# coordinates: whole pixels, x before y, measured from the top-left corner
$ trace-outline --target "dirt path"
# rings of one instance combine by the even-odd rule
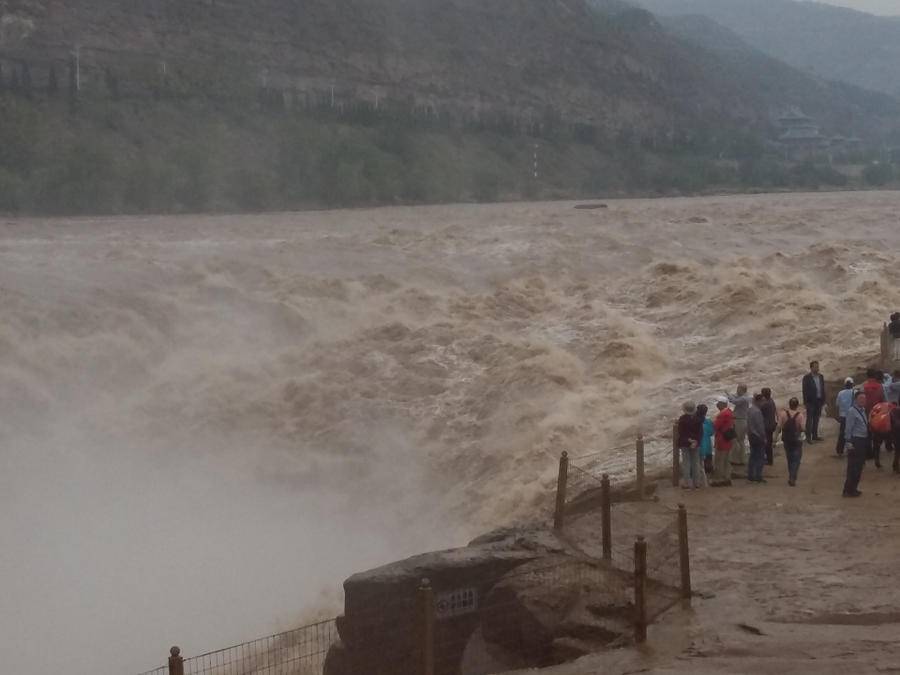
[[[689,513],[694,588],[698,594],[691,609],[673,608],[651,627],[647,646],[587,657],[577,662],[546,671],[555,675],[650,673],[875,673],[900,672],[900,523],[896,516],[900,507],[900,478],[890,472],[890,459],[882,459],[885,469],[877,471],[870,461],[864,470],[860,499],[841,498],[844,462],[834,455],[834,429],[829,425],[829,441],[806,447],[798,487],[788,487],[783,452],[777,454],[774,467],[766,467],[767,485],[735,481],[734,487],[688,492],[665,487],[658,493],[663,504],[686,503]],[[571,530],[587,547],[598,545],[599,516],[590,514],[578,520]]]

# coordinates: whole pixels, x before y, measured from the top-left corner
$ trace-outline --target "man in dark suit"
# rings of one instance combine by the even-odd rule
[[[806,411],[806,435],[808,444],[822,440],[819,435],[819,422],[825,402],[825,383],[823,375],[819,371],[819,361],[812,361],[810,365],[810,372],[805,375],[802,382],[803,400]]]

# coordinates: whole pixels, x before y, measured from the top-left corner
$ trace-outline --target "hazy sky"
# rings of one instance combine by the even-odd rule
[[[900,15],[900,0],[819,0],[830,4],[839,5],[873,13],[891,15]]]

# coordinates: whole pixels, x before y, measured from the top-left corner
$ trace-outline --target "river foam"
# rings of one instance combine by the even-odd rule
[[[7,608],[0,626],[0,649],[22,674],[81,670],[133,672],[160,663],[171,643],[191,654],[277,630],[339,606],[339,582],[350,572],[427,548],[457,545],[490,526],[529,516],[545,506],[559,451],[587,455],[629,441],[637,431],[663,432],[682,398],[705,398],[740,381],[792,394],[809,358],[819,358],[829,377],[866,362],[877,349],[880,322],[900,304],[898,193],[887,192],[610,201],[608,210],[576,210],[571,203],[449,206],[246,216],[3,221],[0,225],[0,397],[4,467],[0,480],[1,586]],[[610,469],[627,470],[627,455],[600,455]]]

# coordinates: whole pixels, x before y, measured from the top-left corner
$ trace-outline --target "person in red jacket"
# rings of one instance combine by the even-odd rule
[[[863,386],[863,392],[866,396],[866,403],[865,407],[867,415],[871,414],[872,410],[876,405],[885,401],[884,387],[882,375],[877,369],[871,368],[867,370],[867,379]]]
[[[885,401],[884,387],[881,374],[876,368],[869,368],[867,371],[867,379],[864,383],[862,389],[865,396],[865,411],[868,419],[870,418],[873,410],[877,405]],[[873,442],[874,436],[870,434],[870,441],[867,459],[874,459],[876,468],[881,468],[879,453],[877,453]]]
[[[718,487],[731,485],[731,476],[730,455],[736,434],[734,413],[728,408],[728,399],[724,397],[717,398],[716,406],[719,412],[713,423],[715,434],[715,469],[713,486]]]

